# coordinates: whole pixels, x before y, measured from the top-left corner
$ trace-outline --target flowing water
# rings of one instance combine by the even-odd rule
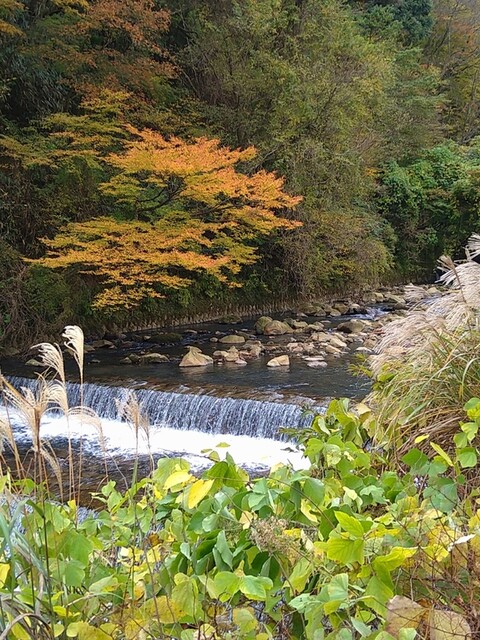
[[[195,468],[202,468],[209,464],[207,454],[215,448],[220,458],[229,452],[238,463],[259,472],[279,462],[288,462],[297,467],[305,466],[304,460],[282,433],[282,428],[300,428],[310,425],[315,411],[321,411],[333,396],[360,397],[368,390],[368,381],[353,375],[349,370],[353,357],[352,353],[331,361],[327,369],[311,369],[302,359],[292,359],[290,368],[271,369],[265,365],[270,356],[261,357],[241,367],[235,365],[211,366],[186,370],[178,367],[178,360],[193,337],[187,333],[182,345],[154,349],[170,355],[172,363],[136,366],[119,363],[129,350],[95,351],[95,363],[91,354],[87,356],[86,379],[81,397],[80,386],[73,382],[68,384],[69,406],[82,404],[95,410],[102,422],[102,438],[95,424],[73,418],[67,420],[50,410],[41,425],[42,437],[49,440],[60,456],[66,452],[68,439],[84,454],[84,465],[95,476],[95,468],[102,475],[100,461],[106,455],[124,470],[130,468],[136,455],[147,461],[162,456],[182,455],[189,458]],[[138,433],[120,417],[121,407],[133,388],[150,427],[148,431]],[[17,361],[4,361],[3,368],[16,388],[34,389],[37,381],[24,375],[28,370]],[[219,347],[208,340],[218,329],[218,325],[203,325],[196,328],[195,340],[206,354]],[[30,435],[21,416],[9,412],[17,437],[26,452],[31,445]],[[251,326],[246,323],[245,330],[251,332]],[[277,341],[292,339],[280,337]]]

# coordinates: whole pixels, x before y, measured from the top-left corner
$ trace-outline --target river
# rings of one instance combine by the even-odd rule
[[[300,453],[282,435],[282,427],[300,427],[310,425],[314,412],[321,411],[332,397],[360,398],[369,390],[369,380],[352,374],[350,367],[355,358],[354,348],[340,357],[332,358],[325,369],[312,369],[300,358],[291,358],[290,367],[269,368],[265,365],[272,355],[263,355],[244,366],[229,364],[180,369],[178,362],[188,345],[195,344],[208,354],[219,348],[210,338],[240,330],[252,335],[254,318],[233,326],[211,323],[180,328],[183,338],[180,344],[162,346],[154,349],[170,357],[171,362],[139,365],[121,363],[127,354],[144,351],[146,344],[142,339],[114,349],[102,349],[86,355],[83,403],[95,410],[101,419],[103,441],[99,439],[97,426],[74,419],[65,420],[53,411],[43,418],[41,432],[61,458],[65,457],[69,437],[77,450],[82,450],[85,482],[98,483],[105,476],[101,460],[107,456],[109,464],[128,477],[136,455],[144,468],[161,456],[181,455],[189,459],[193,468],[199,470],[209,464],[208,456],[213,449],[221,457],[228,452],[240,464],[257,474],[280,462],[289,463],[298,468],[306,464]],[[131,390],[135,391],[150,429],[138,433],[118,417],[118,409]],[[0,363],[3,372],[16,387],[36,388],[31,369],[18,359],[5,359]],[[31,446],[31,436],[20,416],[10,413],[17,439],[25,455]],[[67,361],[70,406],[80,404],[80,390],[75,381],[73,362]],[[263,338],[264,343],[280,345],[292,337]],[[345,318],[340,317],[327,324],[326,329],[331,330]],[[375,318],[382,310],[370,309],[367,317]],[[326,319],[308,318],[312,322]]]

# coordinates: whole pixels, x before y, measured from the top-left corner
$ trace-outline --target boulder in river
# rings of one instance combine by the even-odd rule
[[[333,309],[337,311],[342,315],[346,315],[349,311],[351,307],[347,304],[342,302],[338,302],[333,305]]]
[[[384,296],[384,302],[385,302],[397,305],[405,305],[406,302],[404,297],[391,293],[389,293]]]
[[[184,356],[179,365],[181,367],[191,367],[206,366],[213,363],[213,359],[209,356],[201,352],[200,349],[194,347],[190,348],[186,355]]]
[[[361,320],[353,319],[346,322],[344,322],[338,325],[337,330],[343,333],[348,334],[352,334],[361,333],[365,327],[364,323]]]
[[[256,321],[255,326],[255,332],[260,335],[264,334],[264,329],[266,325],[270,323],[273,319],[271,317],[267,316],[262,316]]]
[[[333,355],[337,356],[341,354],[341,349],[338,348],[330,344],[325,347],[326,354]]]
[[[226,362],[236,362],[239,358],[239,353],[236,348],[232,346],[228,351],[218,350],[213,353],[213,356],[221,359]]]
[[[169,362],[169,358],[165,355],[158,353],[150,353],[140,356],[140,363],[145,364],[156,364],[165,362]]]
[[[326,361],[322,360],[315,360],[307,362],[307,366],[310,368],[325,368],[328,366]]]
[[[306,332],[318,332],[323,331],[324,327],[324,324],[320,322],[316,322],[311,324],[310,325],[309,323],[305,329]]]
[[[266,324],[263,331],[265,335],[273,336],[278,335],[282,335],[286,334],[293,333],[293,329],[287,324],[281,321],[277,320],[273,320],[267,324]]]
[[[243,336],[232,334],[233,335],[228,335],[223,337],[219,339],[219,342],[223,344],[244,344],[246,340],[244,336]]]
[[[105,339],[100,339],[92,342],[91,345],[94,349],[107,348],[112,349],[117,348],[115,344],[109,340]]]
[[[293,329],[300,330],[306,330],[309,326],[307,322],[298,320],[292,320],[289,324]]]
[[[322,342],[327,342],[331,336],[325,332],[315,332],[311,334],[311,338],[313,341]]]
[[[289,357],[288,355],[281,355],[274,358],[267,363],[267,366],[272,367],[289,366],[290,362]]]
[[[341,349],[345,349],[347,346],[345,342],[338,336],[330,334],[329,339],[329,343],[336,348]]]

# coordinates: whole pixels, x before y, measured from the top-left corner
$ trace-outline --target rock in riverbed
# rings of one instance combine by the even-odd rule
[[[219,339],[219,342],[223,344],[244,344],[246,340],[244,336],[237,335],[231,334],[233,335],[228,335],[223,337]]]
[[[202,353],[199,348],[191,347],[187,353],[183,358],[179,365],[181,367],[189,367],[206,366],[213,363],[213,358],[207,355]]]
[[[265,335],[272,336],[288,334],[293,333],[294,330],[287,324],[281,321],[277,320],[273,320],[267,324],[266,324],[263,331]]]
[[[271,360],[267,363],[267,366],[272,367],[289,366],[290,362],[289,357],[288,355],[283,355],[276,357]]]

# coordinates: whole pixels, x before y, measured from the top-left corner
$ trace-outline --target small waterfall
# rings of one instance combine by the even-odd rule
[[[299,405],[205,395],[173,392],[166,392],[149,389],[135,389],[143,413],[148,419],[153,429],[165,427],[183,431],[196,430],[206,433],[239,435],[283,440],[285,438],[278,432],[281,427],[308,427],[312,421],[311,413],[305,414]],[[85,383],[83,387],[84,404],[93,409],[102,418],[115,420],[118,416],[117,403],[123,401],[131,390],[120,386],[108,386]],[[8,381],[18,389],[25,387],[34,390],[36,385],[35,379],[11,376]],[[68,383],[67,387],[70,406],[77,406],[80,402],[80,384]]]

